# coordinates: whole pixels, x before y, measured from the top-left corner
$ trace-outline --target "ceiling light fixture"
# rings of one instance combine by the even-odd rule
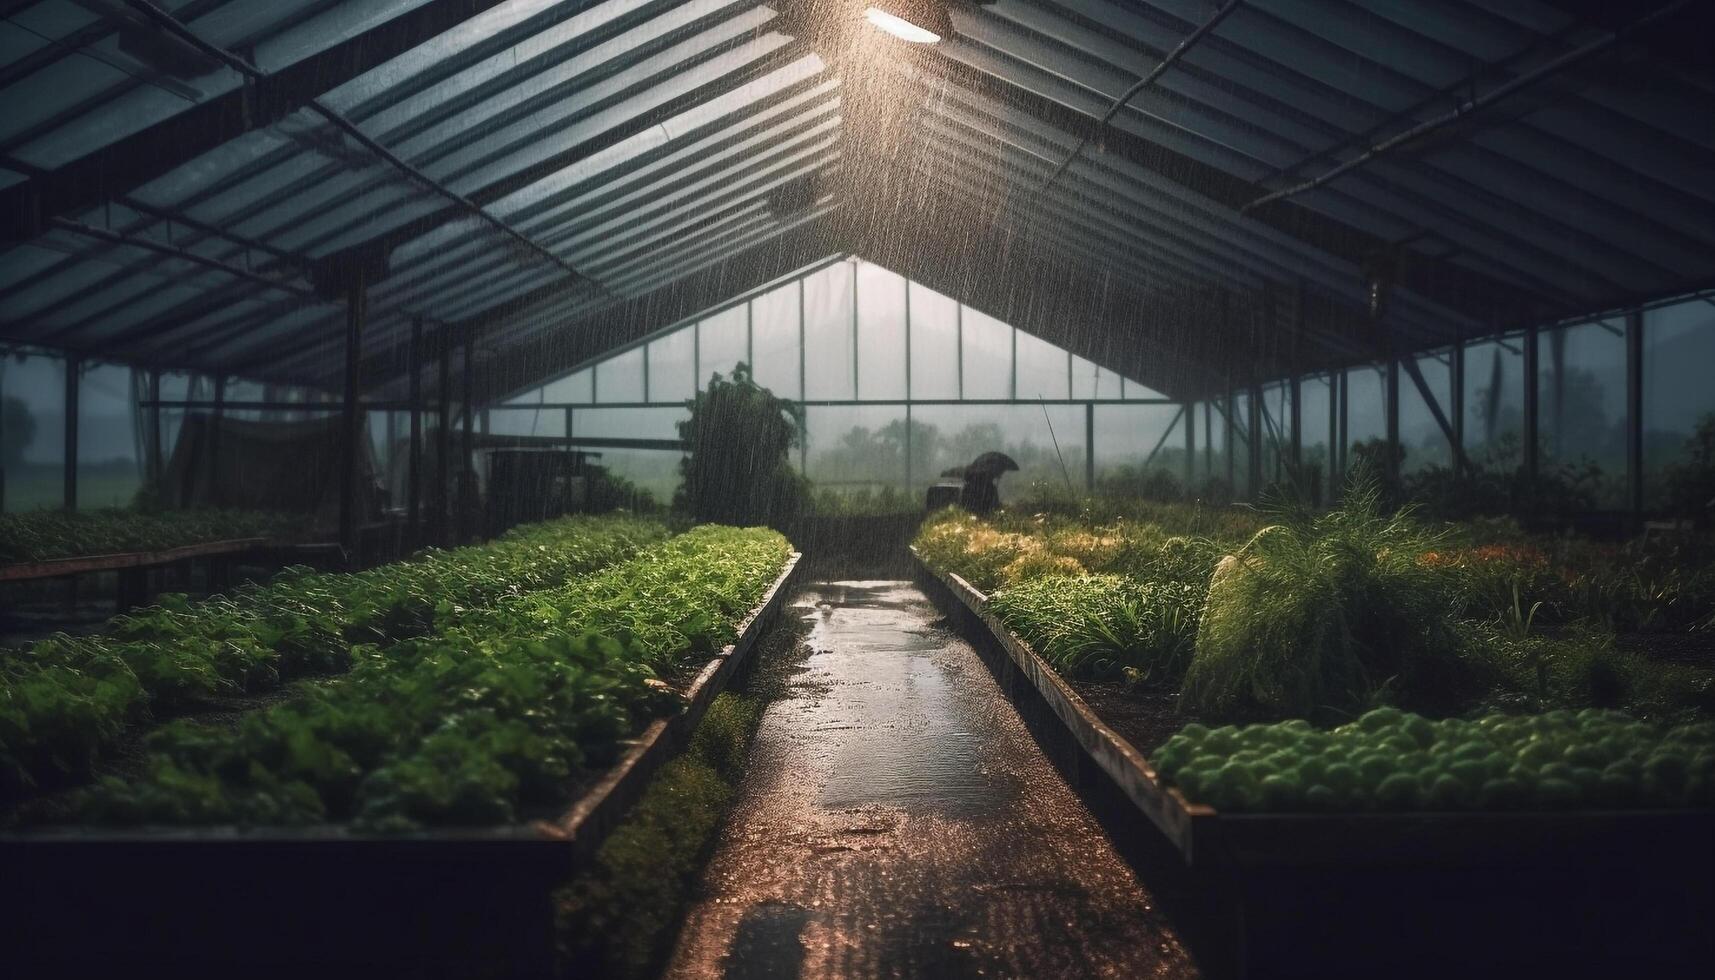
[[[869,23],[895,37],[908,42],[922,44],[936,44],[942,39],[942,35],[895,14],[886,11],[871,5],[865,11],[864,16]]]

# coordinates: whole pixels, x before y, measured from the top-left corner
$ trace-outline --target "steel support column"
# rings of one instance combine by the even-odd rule
[[[474,450],[473,413],[473,387],[474,347],[473,338],[467,336],[463,348],[461,407],[461,427],[460,460],[457,493],[457,513],[455,523],[457,543],[463,544],[473,532],[468,522],[475,503],[475,475],[472,460]]]
[[[1643,408],[1643,362],[1644,358],[1643,317],[1641,310],[1634,309],[1627,313],[1625,327],[1626,353],[1626,402],[1627,506],[1634,524],[1641,521],[1644,505]]]
[[[1184,469],[1184,485],[1188,495],[1195,483],[1195,460],[1197,447],[1196,438],[1196,423],[1195,404],[1188,402],[1182,406],[1181,413],[1185,423],[1185,441],[1186,459]]]
[[[423,321],[419,315],[412,320],[408,360],[409,380],[409,425],[410,439],[408,452],[407,495],[407,533],[411,548],[415,549],[421,542],[422,395],[421,386]]]
[[[146,474],[151,485],[158,483],[162,470],[162,441],[161,408],[157,404],[149,409],[148,430],[147,467]],[[148,372],[148,398],[158,403],[160,399],[161,370],[155,367]]]
[[[1539,398],[1538,329],[1534,324],[1526,328],[1524,340],[1524,404],[1522,464],[1527,481],[1534,482],[1538,472],[1539,438]]]
[[[1399,457],[1400,449],[1399,389],[1400,371],[1400,359],[1392,354],[1390,344],[1390,352],[1386,365],[1384,399],[1384,411],[1387,449],[1385,459],[1386,473],[1382,475],[1392,484],[1398,483],[1401,473]]]
[[[448,487],[451,457],[450,362],[452,345],[444,329],[438,332],[440,342],[438,370],[436,451],[434,492],[431,497],[434,509],[430,525],[431,538],[437,546],[445,547],[448,542],[449,520],[449,504]]]
[[[221,478],[222,448],[221,428],[226,408],[225,401],[227,381],[225,375],[216,375],[213,379],[213,405],[208,432],[210,483],[210,493],[213,501],[218,507],[225,504],[225,491]]]
[[[342,412],[342,450],[340,464],[339,540],[348,562],[357,563],[359,521],[357,494],[357,473],[359,457],[359,444],[364,418],[358,403],[358,371],[361,355],[361,335],[365,318],[366,288],[364,276],[359,273],[353,275],[346,292],[346,320]]]
[[[1093,494],[1095,489],[1095,457],[1094,453],[1095,407],[1093,403],[1085,403],[1085,471],[1086,495]]]
[[[76,511],[78,502],[78,473],[80,385],[82,365],[81,358],[76,355],[67,355],[65,360],[63,474],[63,506],[66,511]]]

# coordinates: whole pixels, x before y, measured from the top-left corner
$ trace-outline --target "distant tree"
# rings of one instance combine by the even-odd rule
[[[38,427],[36,418],[27,403],[15,396],[5,396],[0,402],[0,465],[14,466],[22,462],[25,450],[33,443]]]
[[[1695,431],[1687,441],[1680,461],[1671,467],[1668,473],[1668,498],[1670,508],[1675,514],[1691,518],[1705,524],[1715,519],[1715,414],[1706,414],[1700,419]]]
[[[688,452],[681,464],[683,482],[674,504],[699,520],[741,525],[764,524],[785,529],[797,518],[807,494],[806,482],[790,468],[788,453],[797,443],[802,425],[801,408],[753,382],[749,366],[741,361],[727,379],[716,373],[707,387],[687,403],[691,416],[677,425]]]

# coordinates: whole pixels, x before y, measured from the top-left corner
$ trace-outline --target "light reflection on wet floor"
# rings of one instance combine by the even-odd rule
[[[1186,976],[1193,972],[1179,942],[1101,830],[1041,753],[971,647],[935,625],[939,615],[919,590],[906,582],[830,582],[804,587],[791,608],[810,623],[810,655],[787,697],[769,706],[752,749],[747,776],[667,974],[680,977],[1073,976]]]

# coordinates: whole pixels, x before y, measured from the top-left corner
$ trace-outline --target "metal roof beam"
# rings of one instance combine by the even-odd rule
[[[900,53],[922,73],[941,83],[954,83],[980,93],[1072,136],[1102,143],[1106,154],[1166,178],[1234,211],[1255,196],[1255,186],[1247,180],[1184,155],[1129,132],[1100,127],[1098,120],[994,75],[967,66],[936,53],[912,50]],[[1402,270],[1399,284],[1451,310],[1481,320],[1521,317],[1529,312],[1531,298],[1512,285],[1432,256],[1414,254]],[[1362,267],[1371,256],[1389,251],[1391,243],[1353,226],[1291,202],[1282,202],[1256,213],[1253,218],[1302,243]]]
[[[1281,201],[1322,186],[1338,177],[1361,167],[1391,151],[1415,142],[1435,131],[1464,120],[1473,114],[1548,78],[1608,50],[1635,33],[1661,21],[1687,6],[1690,0],[1674,0],[1607,36],[1569,51],[1493,89],[1458,104],[1453,109],[1371,145],[1358,155],[1308,180],[1258,197],[1242,206],[1239,211],[1246,214],[1261,206]],[[1338,149],[1321,152],[1286,169],[1283,173],[1290,173]]]
[[[312,99],[383,64],[488,9],[499,5],[503,0],[425,0],[391,18],[252,83],[207,100],[52,171],[0,190],[0,215],[6,216],[5,226],[32,238],[50,217],[77,211],[156,179],[184,163],[256,129],[265,128],[306,105]]]

